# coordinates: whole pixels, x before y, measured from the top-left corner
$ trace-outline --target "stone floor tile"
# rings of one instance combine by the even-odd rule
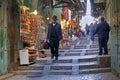
[[[37,76],[33,75],[35,76],[31,75],[25,75],[27,76],[23,75],[19,75],[12,77],[8,79],[5,80],[120,80],[120,79],[116,77],[116,76],[111,73],[101,73],[99,74],[89,74],[75,75],[73,75],[69,76],[71,75],[67,76],[69,75],[64,76],[66,75],[61,76],[63,75],[60,76],[56,75],[58,76],[55,75],[51,75],[41,76]]]

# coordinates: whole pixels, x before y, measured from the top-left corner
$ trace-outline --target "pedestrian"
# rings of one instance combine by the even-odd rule
[[[96,30],[98,23],[97,21],[94,22],[95,30]]]
[[[68,36],[71,40],[72,38],[73,32],[72,27],[68,27]]]
[[[89,35],[89,27],[87,23],[85,28],[86,32],[86,35]]]
[[[94,36],[95,28],[93,23],[91,23],[89,27],[89,31],[90,39],[90,44],[93,44],[94,42]]]
[[[82,29],[81,31],[82,37],[85,37],[86,36],[84,31]]]
[[[99,55],[103,55],[101,54],[107,55],[108,53],[108,49],[107,45],[109,38],[110,27],[108,23],[105,21],[104,17],[101,17],[100,22],[97,27],[95,33],[94,32],[94,36],[97,32],[98,36],[99,50]],[[103,54],[103,50],[104,48],[104,52]]]
[[[62,31],[61,26],[57,21],[57,17],[55,14],[52,18],[52,23],[50,23],[48,27],[47,40],[48,41],[50,45],[51,52],[52,56],[51,54],[51,58],[52,60],[55,56],[55,60],[58,60],[58,53],[59,47],[59,43],[62,39]]]

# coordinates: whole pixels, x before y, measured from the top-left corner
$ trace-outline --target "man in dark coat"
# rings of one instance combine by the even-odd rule
[[[103,48],[104,50],[104,55],[107,55],[108,53],[108,49],[107,45],[109,38],[110,27],[108,23],[104,20],[104,17],[101,17],[101,22],[98,24],[95,32],[94,35],[97,33],[98,35],[99,49],[99,55],[102,55],[103,53]]]
[[[52,55],[51,58],[52,60],[55,56],[56,57],[55,60],[58,60],[58,55],[59,45],[59,41],[62,40],[62,31],[61,26],[58,22],[57,24],[57,16],[53,16],[52,18],[52,22],[53,23],[49,24],[48,29],[47,40],[50,44],[51,52]]]

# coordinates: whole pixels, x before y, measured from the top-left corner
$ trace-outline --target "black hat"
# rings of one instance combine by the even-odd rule
[[[52,19],[57,20],[57,16],[55,14],[52,18]]]

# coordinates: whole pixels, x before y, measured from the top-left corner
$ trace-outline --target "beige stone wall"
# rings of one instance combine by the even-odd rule
[[[110,24],[111,28],[110,37],[109,45],[111,50],[110,49],[111,57],[111,61],[112,69],[116,71],[118,73],[120,73],[120,40],[119,42],[120,38],[120,3],[119,5],[120,1],[120,0],[114,0],[110,1],[112,0],[107,0],[106,5],[106,11],[105,9],[106,13],[106,16],[107,20]]]

